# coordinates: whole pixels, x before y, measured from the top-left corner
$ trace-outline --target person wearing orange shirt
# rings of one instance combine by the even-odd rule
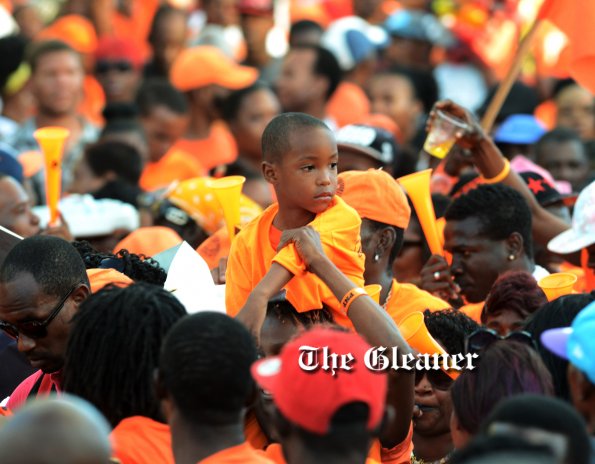
[[[270,460],[258,454],[244,438],[244,419],[245,407],[254,388],[250,375],[250,367],[257,358],[257,351],[250,333],[237,321],[225,315],[212,312],[204,312],[185,317],[173,327],[163,343],[157,379],[157,390],[161,400],[162,409],[170,426],[172,449],[176,464],[273,464]]]
[[[357,285],[363,285],[363,257],[359,235],[360,219],[356,212],[336,196],[338,155],[336,142],[332,133],[322,121],[302,113],[285,113],[273,119],[263,133],[263,170],[266,180],[274,186],[278,202],[267,208],[259,218],[248,225],[238,234],[231,246],[226,275],[226,304],[228,314],[239,317],[258,337],[265,314],[268,300],[283,288],[287,290],[287,298],[299,313],[329,305],[336,323],[352,326],[344,313],[338,300],[320,279],[308,271],[292,245],[276,252],[284,231],[309,225],[319,232],[326,255]]]
[[[184,96],[165,80],[159,80],[155,79],[142,86],[137,97],[137,102],[149,149],[149,161],[146,165],[141,176],[140,185],[144,190],[154,190],[166,187],[172,182],[193,178],[204,174],[204,169],[192,156],[177,149],[175,145],[185,132],[188,124],[188,105]]]
[[[364,19],[350,16],[338,20],[332,23],[322,37],[322,45],[330,50],[335,55],[345,77],[328,103],[327,110],[336,121],[339,127],[360,122],[370,113],[370,102],[364,90],[366,85],[376,72],[377,64],[377,51],[380,47],[382,41],[388,43],[388,35],[378,34],[378,28],[373,29]],[[379,36],[380,40],[375,39],[371,30]]]
[[[205,45],[188,48],[181,52],[173,63],[170,73],[170,80],[175,87],[186,95],[189,107],[190,122],[183,138],[177,142],[175,148],[184,151],[192,156],[208,170],[220,165],[233,162],[237,157],[237,150],[233,137],[224,122],[219,119],[221,115],[218,108],[218,103],[229,94],[229,91],[244,88],[254,83],[258,75],[258,70],[239,65],[214,46]]]
[[[392,263],[402,247],[404,231],[408,225],[411,211],[404,193],[395,180],[384,171],[371,169],[367,171],[350,171],[339,174],[339,184],[343,188],[342,197],[346,203],[356,209],[362,219],[361,233],[363,249],[366,258],[364,278],[366,284],[381,284],[380,302],[397,325],[401,320],[412,312],[428,310],[434,311],[449,308],[449,304],[412,284],[400,283],[393,277]]]

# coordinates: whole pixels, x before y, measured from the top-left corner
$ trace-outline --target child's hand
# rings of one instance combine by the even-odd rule
[[[300,228],[285,230],[282,235],[277,251],[278,251],[290,243],[294,243],[296,249],[308,269],[310,270],[314,262],[318,259],[325,256],[324,253],[318,232],[308,225]]]

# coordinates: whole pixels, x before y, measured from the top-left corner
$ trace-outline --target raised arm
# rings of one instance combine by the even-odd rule
[[[318,234],[315,230],[309,227],[284,231],[279,247],[284,246],[289,243],[294,243],[297,250],[309,270],[320,278],[329,288],[339,301],[350,291],[356,287],[325,254],[322,248]],[[349,306],[347,314],[357,332],[365,338],[372,346],[397,347],[399,353],[404,354],[412,353],[411,349],[401,335],[396,325],[383,308],[367,295],[358,296]],[[408,434],[413,410],[414,398],[414,378],[413,371],[390,371],[389,393],[387,401],[394,407],[397,413],[381,435],[381,442],[384,448],[392,448],[404,440]]]
[[[266,316],[266,312],[268,301],[276,294],[290,281],[293,276],[289,271],[279,264],[274,262],[267,273],[250,293],[246,302],[236,317],[240,321],[251,331],[259,345],[260,339],[260,332]]]
[[[467,109],[447,100],[436,103],[430,117],[431,122],[435,110],[441,109],[465,121],[469,126],[471,130],[457,134],[457,144],[471,152],[471,159],[482,176],[487,180],[497,181],[501,176],[500,182],[516,190],[523,195],[529,206],[532,213],[532,231],[535,241],[545,246],[551,239],[570,228],[570,226],[541,207],[521,177],[511,169],[506,159],[489,136],[485,134],[476,118]],[[578,253],[573,255],[565,255],[564,258],[580,266],[580,257]]]

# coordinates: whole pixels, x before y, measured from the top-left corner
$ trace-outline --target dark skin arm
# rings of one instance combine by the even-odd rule
[[[258,346],[260,344],[260,332],[265,319],[268,301],[286,285],[294,275],[278,263],[272,263],[268,272],[254,288],[250,294],[245,304],[235,318],[241,322],[248,328],[255,338]]]
[[[496,177],[503,169],[505,165],[505,158],[496,146],[491,138],[486,135],[475,117],[466,109],[448,100],[436,102],[427,124],[431,126],[431,122],[435,115],[435,111],[439,109],[451,114],[466,122],[470,129],[457,134],[457,144],[471,154],[470,158],[480,173],[487,179]],[[507,177],[503,179],[502,183],[518,191],[526,200],[532,213],[532,230],[535,241],[545,246],[551,239],[570,228],[567,224],[541,207],[521,177],[511,170]],[[580,252],[570,255],[563,255],[564,259],[580,267]]]
[[[284,231],[280,243],[280,248],[289,243],[294,243],[297,251],[306,264],[308,270],[318,276],[329,288],[340,302],[345,294],[355,287],[352,281],[347,278],[324,253],[318,233],[311,226]],[[357,332],[361,335],[373,346],[397,347],[400,354],[414,353],[401,335],[396,325],[383,308],[377,304],[366,294],[355,299],[349,308],[347,314]],[[382,432],[380,439],[382,446],[386,448],[392,448],[403,441],[408,434],[414,405],[414,376],[412,372],[401,370],[389,372],[389,389],[387,403],[395,408],[396,414]]]

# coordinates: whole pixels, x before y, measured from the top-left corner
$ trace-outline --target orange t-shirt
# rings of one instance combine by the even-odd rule
[[[276,203],[265,210],[262,214],[243,229],[232,243],[226,271],[226,305],[228,314],[235,317],[245,303],[250,293],[268,271],[272,262],[278,262],[295,276],[285,287],[287,300],[300,312],[323,308],[323,303],[331,308],[335,322],[351,328],[352,324],[340,309],[340,303],[327,286],[315,275],[307,271],[293,244],[290,244],[277,253],[270,242],[270,228],[280,206]],[[357,286],[363,286],[364,256],[361,250],[360,229],[361,219],[355,210],[349,206],[339,197],[335,196],[331,205],[327,210],[317,215],[309,225],[319,233],[324,252],[329,259]]]
[[[174,146],[157,162],[150,162],[145,165],[139,183],[142,189],[150,191],[169,186],[170,182],[184,180],[202,176],[206,174],[206,170],[192,157],[182,151],[178,150]]]
[[[187,153],[201,164],[206,171],[223,164],[230,164],[236,160],[238,154],[235,140],[225,123],[221,121],[217,121],[212,124],[209,136],[203,139],[181,139],[176,142],[174,148]]]
[[[122,420],[112,432],[111,435],[114,451],[114,457],[118,459],[122,464],[149,464],[157,462],[161,464],[174,464],[174,460],[171,443],[171,435],[169,426],[155,421],[149,418],[141,416],[134,416]]]
[[[273,462],[252,448],[249,444],[245,442],[243,444],[228,448],[218,452],[200,461],[196,464],[274,464]]]
[[[224,227],[215,232],[199,245],[196,251],[205,261],[211,270],[218,267],[221,259],[226,258],[229,254],[231,243],[227,229]]]
[[[391,449],[381,448],[381,460],[382,464],[409,464],[411,461],[411,455],[413,451],[413,444],[412,440],[413,432],[413,424],[411,423],[407,437],[400,443]]]
[[[481,315],[485,302],[483,301],[478,303],[469,303],[461,307],[459,310],[468,316],[476,322],[481,325],[482,324],[481,319]]]
[[[264,450],[270,442],[261,427],[257,419],[255,412],[252,410],[246,414],[244,425],[244,433],[246,438],[246,442],[250,444],[254,449],[260,450]]]
[[[432,312],[445,309],[450,308],[449,304],[412,284],[406,283],[400,283],[393,279],[390,296],[386,303],[386,310],[397,325],[407,316],[412,313],[418,311],[424,312],[427,308]]]
[[[361,87],[351,82],[344,81],[339,86],[327,104],[327,114],[331,116],[336,122],[339,128],[346,125],[360,123],[370,112],[370,102],[367,96]]]
[[[83,98],[78,107],[78,112],[81,114],[92,123],[99,126],[103,126],[105,122],[102,113],[106,103],[105,94],[101,86],[94,76],[90,75],[85,75],[83,86]]]

